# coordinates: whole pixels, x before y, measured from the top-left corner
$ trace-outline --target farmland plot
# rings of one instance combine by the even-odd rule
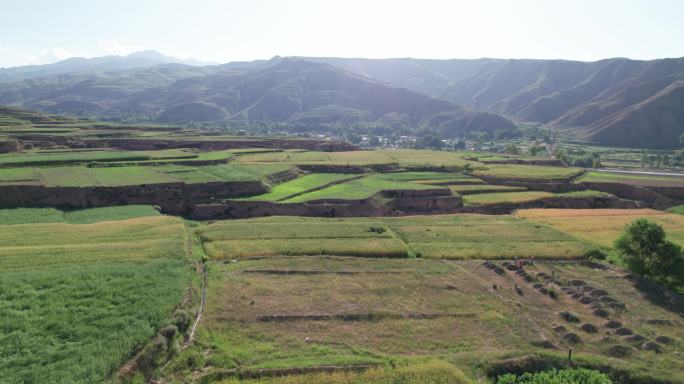
[[[185,252],[185,232],[182,223],[177,219],[156,214],[139,207],[124,207],[62,214],[40,209],[33,213],[28,209],[0,211],[0,376],[4,383],[53,382],[89,383],[102,381],[109,376],[153,335],[178,304],[188,283],[190,273]],[[73,224],[69,222],[86,222],[90,224]]]

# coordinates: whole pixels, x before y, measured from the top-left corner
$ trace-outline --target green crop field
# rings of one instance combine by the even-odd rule
[[[441,188],[436,186],[407,182],[396,181],[384,179],[381,175],[371,175],[358,179],[354,179],[344,183],[338,184],[319,190],[297,196],[283,201],[287,203],[291,203],[315,200],[336,199],[345,199],[349,200],[369,198],[381,191],[386,190],[423,190]]]
[[[146,343],[178,304],[188,284],[189,271],[185,250],[185,230],[179,219],[159,215],[151,208],[133,206],[80,211],[60,212],[53,209],[24,209],[0,210],[0,376],[5,383],[52,382],[92,383],[101,381],[114,373],[125,360]]]
[[[352,174],[310,174],[272,187],[269,193],[264,194],[241,199],[241,200],[276,201],[284,200],[294,195],[303,193],[310,190],[324,187],[329,184],[339,182],[356,176]]]
[[[238,164],[225,164],[223,165],[187,166],[179,165],[141,166],[88,167],[80,165],[66,166],[42,167],[0,168],[0,185],[15,184],[36,184],[48,186],[78,187],[99,186],[113,186],[164,183],[201,183],[212,182],[257,180],[269,174],[287,170],[289,166],[280,164],[266,165],[246,166]]]

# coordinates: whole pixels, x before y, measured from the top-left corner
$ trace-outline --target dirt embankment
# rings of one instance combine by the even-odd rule
[[[496,160],[487,160],[485,159],[477,160],[485,164],[512,164],[533,165],[554,166],[558,166],[560,167],[565,166],[560,160],[556,159],[536,159],[532,160],[520,159],[510,158],[512,159]]]
[[[609,182],[590,182],[584,181],[574,182],[572,177],[563,180],[551,181],[506,178],[483,175],[478,175],[478,177],[490,184],[523,187],[529,190],[542,191],[558,193],[587,190],[594,190],[612,194],[620,198],[643,202],[646,206],[657,209],[666,209],[673,206],[681,204],[684,199],[684,187],[651,187]]]
[[[462,199],[457,196],[451,196],[448,190],[442,189],[428,190],[382,191],[375,197],[357,200],[331,199],[313,201],[298,203],[281,203],[266,201],[239,201],[231,200],[213,203],[199,203],[193,206],[187,216],[191,219],[203,220],[222,219],[232,219],[283,215],[290,216],[329,217],[357,217],[390,216],[408,214],[430,214],[455,213],[462,204]]]
[[[657,209],[666,209],[681,203],[673,198],[678,195],[684,195],[684,188],[670,187],[667,192],[671,198],[658,192],[666,191],[661,187],[648,187],[624,184],[620,183],[602,182],[583,182],[577,183],[585,189],[590,189],[610,193],[616,196],[626,199],[642,201],[650,207]]]
[[[637,208],[641,208],[640,203],[635,201],[621,199],[616,197],[609,197],[598,196],[594,197],[552,197],[520,203],[512,203],[508,202],[476,206],[471,206],[463,207],[457,211],[464,213],[497,214],[509,214],[518,209],[543,208],[587,209],[606,208],[622,209]]]
[[[138,204],[157,205],[166,213],[182,215],[189,211],[196,201],[230,197],[251,194],[267,193],[267,189],[260,181],[233,181],[196,184],[174,183],[108,187],[53,187],[22,185],[12,186],[0,186],[0,207],[50,207],[83,208]]]
[[[15,141],[0,141],[0,153],[4,153],[17,152],[18,148],[18,143]]]

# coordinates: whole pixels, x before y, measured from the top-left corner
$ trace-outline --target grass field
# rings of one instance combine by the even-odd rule
[[[580,257],[589,249],[587,245],[569,236],[543,225],[539,225],[510,216],[460,215],[422,216],[394,218],[360,218],[338,219],[278,217],[216,222],[205,226],[200,232],[207,253],[212,259],[221,260],[261,256],[290,255],[336,255],[370,257],[401,257],[414,256],[450,259],[530,257],[563,259]]]
[[[337,199],[343,199],[352,200],[369,198],[383,190],[421,190],[441,188],[437,186],[415,183],[408,181],[396,181],[383,178],[384,175],[370,175],[362,178],[351,180],[347,182],[330,186],[325,188],[288,199],[282,201],[286,203],[294,203],[314,200]]]
[[[483,266],[481,262],[449,262],[430,260],[360,259],[294,256],[285,258],[254,259],[232,263],[211,263],[208,300],[204,320],[200,325],[197,344],[182,352],[166,371],[167,382],[181,382],[193,372],[200,377],[223,371],[229,377],[231,369],[244,373],[265,369],[335,366],[381,365],[364,373],[315,374],[250,381],[256,383],[430,383],[488,382],[482,371],[472,368],[479,364],[489,365],[498,360],[538,353],[544,356],[554,355],[561,361],[569,346],[574,349],[576,361],[594,361],[645,374],[658,375],[674,382],[682,382],[684,366],[676,354],[677,346],[665,346],[661,354],[638,350],[622,337],[604,332],[604,320],[591,314],[592,309],[561,293],[556,300],[535,289],[516,274],[507,272],[500,276]],[[684,336],[684,328],[647,323],[646,319],[658,319],[664,324],[681,321],[678,316],[643,299],[629,281],[619,279],[619,274],[608,270],[596,270],[576,264],[539,263],[527,272],[553,272],[563,281],[579,278],[630,305],[618,318],[630,329],[650,340],[658,336],[666,336],[679,340]],[[572,311],[584,322],[603,328],[599,333],[583,332],[578,324],[564,322],[557,314],[562,311]],[[580,336],[579,343],[571,343],[553,329],[559,324]],[[621,358],[611,356],[609,350],[614,345],[624,345],[633,353]],[[428,363],[423,374],[413,373],[414,380],[406,380],[408,370],[417,368]],[[552,346],[550,351],[539,346],[542,341]],[[522,295],[515,292],[516,285],[523,291]],[[239,382],[228,378],[223,383]]]
[[[279,184],[271,188],[270,192],[265,194],[244,198],[239,200],[260,201],[277,201],[284,200],[297,194],[301,194],[310,190],[324,187],[329,184],[339,182],[357,176],[352,174],[341,174],[328,173],[324,174],[312,174],[303,176],[296,179]]]
[[[64,212],[49,209],[17,209],[0,211],[0,375],[2,383],[59,382],[84,383],[100,382],[110,375],[154,334],[156,330],[178,304],[188,283],[189,271],[185,250],[185,230],[179,219],[159,215],[150,207],[123,207]]]
[[[622,173],[600,172],[589,172],[577,181],[596,182],[609,182],[629,184],[633,185],[652,186],[675,186],[684,187],[684,176],[672,176],[650,175],[628,174]]]
[[[667,233],[669,239],[684,246],[684,216],[650,209],[532,209],[517,211],[517,216],[528,220],[549,225],[563,232],[605,248],[611,248],[615,239],[620,235],[626,225],[638,218],[646,218],[663,226]]]
[[[528,179],[543,180],[566,179],[582,171],[578,168],[566,167],[540,166],[532,165],[504,164],[489,164],[486,169],[478,169],[474,171],[474,175],[491,176],[505,178]]]
[[[260,180],[262,176],[290,169],[287,165],[274,164],[246,166],[239,164],[224,164],[222,165],[188,166],[176,165],[144,166],[102,167],[88,167],[81,165],[44,167],[0,168],[0,185],[15,184],[24,184],[71,187],[106,186],[113,186],[179,182],[192,183],[231,181]]]

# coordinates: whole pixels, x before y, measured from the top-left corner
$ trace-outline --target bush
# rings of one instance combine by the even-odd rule
[[[597,248],[593,248],[584,254],[585,258],[589,261],[599,261],[606,260],[607,256],[605,252],[602,250]]]
[[[554,370],[544,372],[530,373],[525,373],[519,376],[512,374],[506,374],[498,377],[496,383],[499,384],[612,384],[611,379],[606,375],[597,371],[583,368],[575,368],[577,369]]]
[[[551,298],[556,299],[558,298],[558,294],[555,288],[554,289],[553,287],[548,290],[548,294]]]

